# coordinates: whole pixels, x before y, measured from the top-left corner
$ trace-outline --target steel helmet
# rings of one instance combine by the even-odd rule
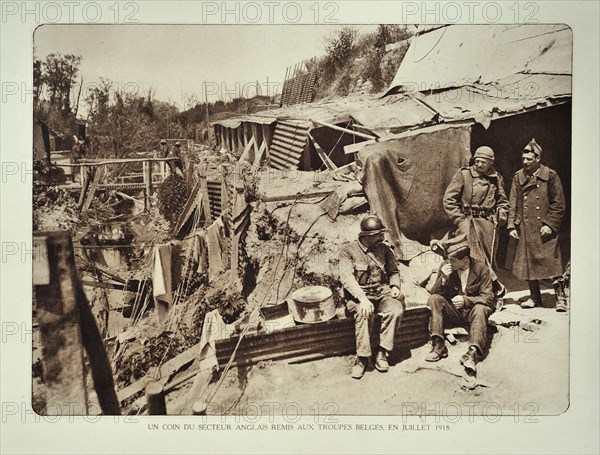
[[[385,232],[387,230],[384,226],[381,220],[378,216],[374,215],[369,215],[362,219],[360,226],[361,230],[360,234],[361,236],[368,235],[373,235]]]
[[[168,142],[164,139],[163,139],[159,142],[164,145],[165,144]]]
[[[175,144],[175,146],[181,146],[181,144],[178,140]]]

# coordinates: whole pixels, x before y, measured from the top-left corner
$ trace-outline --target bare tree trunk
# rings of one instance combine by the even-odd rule
[[[79,88],[74,114],[76,118],[77,116],[79,106],[80,98],[82,90],[84,80],[82,76],[80,79],[80,86]]]

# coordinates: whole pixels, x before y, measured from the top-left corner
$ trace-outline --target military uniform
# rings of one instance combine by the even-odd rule
[[[404,310],[404,298],[401,294],[398,299],[391,297],[391,285],[400,289],[400,276],[394,254],[389,245],[383,242],[376,245],[370,251],[358,240],[343,245],[339,257],[339,268],[340,280],[346,292],[347,302],[347,308],[354,317],[355,325],[357,355],[361,357],[370,357],[372,352],[370,335],[372,327],[372,315],[368,318],[360,314],[359,307],[359,299],[366,297],[374,304],[375,310],[381,317],[381,327],[379,337],[379,346],[388,351],[393,350],[395,334],[403,316]]]
[[[510,207],[508,221],[508,230],[517,229],[519,236],[512,272],[519,279],[530,281],[556,277],[563,273],[560,251],[557,234],[566,209],[566,205],[562,186],[559,177],[555,171],[541,164],[538,170],[531,177],[522,169],[516,172],[513,177],[510,194]],[[546,238],[542,238],[540,230],[544,224],[552,229],[552,234]]]
[[[466,234],[471,251],[471,256],[487,264],[493,281],[497,280],[495,257],[495,252],[497,245],[495,233],[498,223],[506,221],[509,203],[504,190],[502,176],[492,169],[490,173],[486,175],[479,173],[474,166],[459,169],[454,176],[444,194],[443,205],[448,216],[456,226],[456,235]]]

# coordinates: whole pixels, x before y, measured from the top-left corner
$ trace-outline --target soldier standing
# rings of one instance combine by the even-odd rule
[[[182,174],[185,175],[184,172],[184,168],[182,159],[181,154],[181,144],[178,140],[175,144],[175,148],[173,150],[173,157],[177,157],[177,160],[174,160],[173,164],[172,171],[175,172],[175,168],[179,168],[180,169]]]
[[[445,211],[456,227],[455,236],[466,234],[472,257],[484,263],[488,266],[493,283],[494,292],[497,298],[501,298],[506,294],[506,289],[498,280],[495,258],[497,246],[497,226],[506,224],[509,205],[503,186],[503,178],[493,167],[495,156],[493,150],[487,146],[481,146],[474,152],[474,162],[472,166],[459,169],[451,181],[444,194],[443,203]]]
[[[566,209],[565,198],[559,176],[555,171],[540,163],[542,149],[533,138],[525,147],[522,153],[523,168],[515,173],[512,180],[508,224],[509,235],[518,241],[512,272],[517,278],[528,281],[531,297],[520,305],[524,308],[532,308],[541,303],[539,280],[553,277],[553,284],[557,300],[557,311],[567,311],[567,302],[563,282],[560,278],[563,272],[558,237],[558,231]]]

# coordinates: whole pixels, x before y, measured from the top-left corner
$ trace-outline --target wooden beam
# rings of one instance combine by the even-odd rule
[[[200,354],[200,342],[175,357],[167,361],[156,370],[151,372],[142,378],[117,392],[117,399],[121,402],[141,391],[145,389],[146,384],[153,381],[157,381],[164,385],[166,384],[172,374],[193,361]]]
[[[375,144],[377,142],[374,140],[368,140],[366,141],[360,142],[353,144],[351,144],[344,146],[344,152],[346,155],[356,153],[366,146],[371,144]]]
[[[253,168],[257,168],[259,167],[267,149],[266,141],[263,141],[255,157],[254,162],[252,166]]]
[[[69,263],[73,261],[71,240],[67,232],[54,232],[45,234],[34,234],[34,268],[34,287],[37,318],[39,324],[42,359],[44,370],[44,390],[47,403],[51,403],[52,407],[46,409],[46,415],[87,415],[89,411],[89,403],[86,387],[84,359],[75,286],[76,280],[75,272]]]
[[[200,182],[200,195],[202,203],[202,207],[204,212],[206,225],[209,226],[212,222],[212,215],[210,209],[210,201],[208,195],[207,175],[207,171],[205,167],[201,166],[199,174]]]
[[[95,196],[96,191],[99,187],[103,172],[103,168],[97,168],[93,180],[89,189],[84,203],[82,207],[83,212],[87,211],[90,207],[93,200]]]
[[[319,156],[328,169],[332,171],[333,171],[339,168],[331,160],[317,142],[310,132],[309,131],[308,135],[313,143],[314,146]]]
[[[167,158],[155,158],[123,159],[101,160],[81,160],[76,164],[60,164],[60,166],[67,166],[71,167],[80,166],[86,166],[90,167],[107,165],[114,164],[120,164],[142,162],[163,162],[176,160],[179,158],[173,157]]]
[[[328,196],[333,190],[327,191],[321,191],[309,193],[299,193],[291,195],[284,195],[258,198],[263,202],[275,202],[290,201]]]
[[[375,136],[369,135],[352,130],[346,128],[340,127],[336,125],[315,120],[310,120],[314,123],[318,125],[328,127],[337,131],[343,132],[359,137],[369,140],[374,140],[378,139]]]
[[[43,358],[46,402],[53,405],[47,408],[46,415],[89,415],[89,399],[86,387],[86,370],[84,364],[83,348],[85,348],[91,366],[95,389],[103,414],[119,414],[119,407],[114,389],[112,373],[100,334],[77,275],[71,238],[68,231],[34,232],[34,268],[33,279],[37,320],[39,324]]]

